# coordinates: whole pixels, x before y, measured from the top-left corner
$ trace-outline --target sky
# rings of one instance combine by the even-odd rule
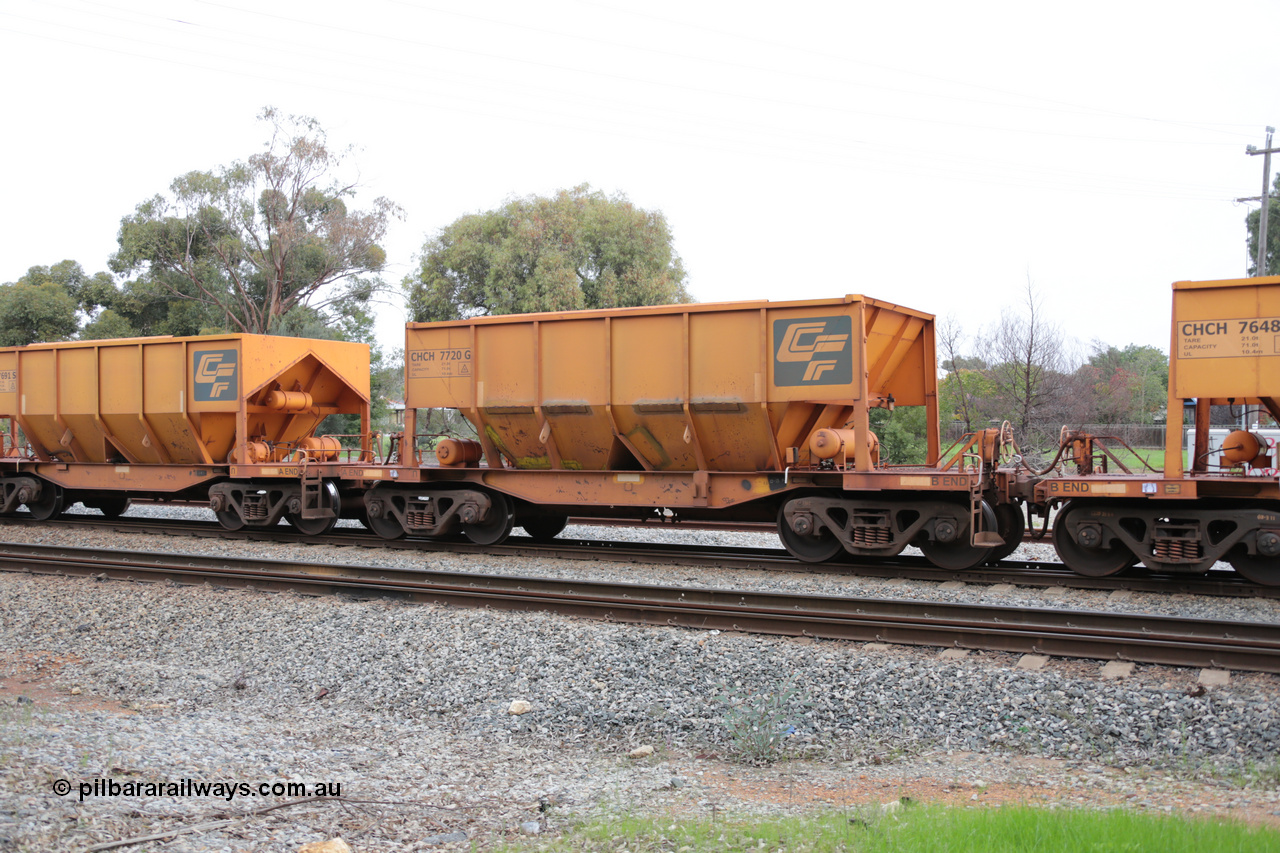
[[[335,147],[352,146],[358,209],[385,195],[405,210],[385,241],[392,295],[378,310],[377,336],[387,350],[401,345],[405,309],[398,290],[426,239],[462,215],[585,183],[666,215],[698,301],[817,299],[859,293],[934,313],[965,332],[972,355],[1004,310],[1020,310],[1030,286],[1048,317],[1082,356],[1101,344],[1169,346],[1170,283],[1246,275],[1245,198],[1261,194],[1263,158],[1245,153],[1280,122],[1280,79],[1274,59],[1280,4],[1270,0],[1225,3],[1131,0],[1061,4],[1017,2],[699,2],[695,0],[471,0],[0,0],[0,61],[7,117],[0,144],[7,168],[0,214],[0,282],[14,281],[30,267],[72,258],[91,273],[106,269],[122,218],[187,171],[213,169],[261,151],[270,129],[256,118],[265,106],[318,119]]]

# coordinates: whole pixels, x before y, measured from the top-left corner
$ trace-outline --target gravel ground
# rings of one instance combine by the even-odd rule
[[[388,602],[0,574],[0,848],[44,852],[196,826],[196,831],[125,850],[295,851],[304,843],[341,835],[359,851],[403,851],[478,844],[527,832],[553,832],[582,815],[622,811],[677,815],[792,811],[814,805],[850,808],[902,795],[968,804],[1009,800],[1199,810],[1279,823],[1280,678],[1235,673],[1227,686],[1204,690],[1196,672],[1144,665],[1124,681],[1102,680],[1097,662],[1054,660],[1040,672],[1017,669],[1017,656],[985,652],[947,661],[930,648],[888,647],[598,623],[547,614],[518,614]],[[549,576],[584,576],[651,582],[1093,609],[1276,621],[1277,602],[1135,594],[1123,596],[842,578],[802,572],[748,572],[87,533],[23,524],[4,531],[10,541],[55,542],[96,548],[183,551]],[[295,804],[257,815],[254,811],[298,796],[193,796],[189,790],[109,793],[103,786],[182,781],[340,783],[342,799]],[[742,764],[732,720],[745,716],[782,740],[787,760],[763,769]],[[771,537],[689,531],[682,538],[740,544]],[[678,535],[618,528],[613,537]],[[600,539],[603,530],[585,527],[565,535]],[[55,780],[70,782],[70,794],[54,793]]]

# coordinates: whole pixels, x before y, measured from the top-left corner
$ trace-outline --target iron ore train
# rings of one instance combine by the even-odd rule
[[[1280,418],[1280,277],[1174,284],[1167,441],[1163,471],[1131,474],[1099,437],[1064,428],[1055,466],[1036,472],[1018,456],[1007,428],[981,429],[945,451],[941,448],[933,316],[862,295],[815,301],[720,303],[490,317],[406,326],[404,429],[384,443],[370,432],[369,349],[352,343],[246,335],[69,342],[0,350],[0,411],[9,422],[0,464],[0,515],[25,509],[45,520],[77,501],[116,516],[134,499],[206,501],[224,527],[289,525],[314,536],[350,516],[383,538],[463,536],[478,544],[499,544],[518,526],[537,540],[557,536],[571,515],[626,519],[668,511],[679,519],[772,522],[787,550],[803,561],[894,556],[912,544],[941,569],[965,569],[1009,555],[1030,523],[1056,512],[1052,540],[1065,565],[1082,574],[1101,577],[1143,564],[1151,570],[1198,573],[1223,560],[1254,582],[1280,586],[1280,494],[1271,447],[1248,429],[1232,433],[1216,454],[1208,451],[1210,405],[1229,404]],[[869,420],[872,408],[925,407],[927,459],[920,467],[882,464]],[[453,409],[469,422],[474,437],[419,435],[418,410]],[[360,415],[359,435],[317,436],[317,426],[330,414]],[[1182,453],[1184,408],[1191,413],[1197,438],[1188,463]]]

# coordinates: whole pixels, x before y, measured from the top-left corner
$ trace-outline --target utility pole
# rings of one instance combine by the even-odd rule
[[[1255,276],[1267,276],[1266,261],[1267,249],[1270,171],[1271,153],[1280,153],[1280,149],[1272,149],[1273,127],[1269,126],[1266,129],[1266,147],[1260,150],[1251,145],[1246,147],[1246,153],[1251,156],[1259,154],[1264,155],[1263,168],[1264,173],[1261,200],[1262,204],[1259,225],[1257,259],[1255,267]]]

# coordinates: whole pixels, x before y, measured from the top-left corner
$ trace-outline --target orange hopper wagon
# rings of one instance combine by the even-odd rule
[[[243,481],[247,485],[258,479],[297,478],[297,463],[331,462],[338,443],[314,435],[322,419],[333,413],[359,414],[367,434],[369,406],[368,347],[362,344],[255,335],[219,335],[185,338],[162,337],[44,344],[0,350],[0,412],[12,422],[5,454],[1,461],[5,513],[24,503],[34,515],[49,517],[79,499],[108,513],[122,512],[130,497],[206,499],[214,485]],[[12,440],[21,429],[22,445]]]
[[[406,436],[415,438],[417,409],[454,409],[471,425],[472,435],[433,437],[439,468],[421,458],[415,441],[406,439],[405,460],[421,470],[403,475],[425,485],[383,483],[365,495],[370,523],[381,535],[446,535],[458,529],[477,542],[501,541],[516,523],[537,537],[556,535],[569,515],[636,516],[662,509],[687,519],[776,520],[786,546],[805,559],[826,559],[841,551],[889,555],[921,536],[963,563],[989,554],[990,544],[973,542],[973,517],[989,533],[995,523],[980,494],[988,481],[981,472],[940,471],[933,316],[885,301],[855,295],[828,300],[699,304],[487,317],[407,326],[406,335]],[[914,471],[881,466],[869,418],[873,408],[924,406],[928,426],[926,465]]]

